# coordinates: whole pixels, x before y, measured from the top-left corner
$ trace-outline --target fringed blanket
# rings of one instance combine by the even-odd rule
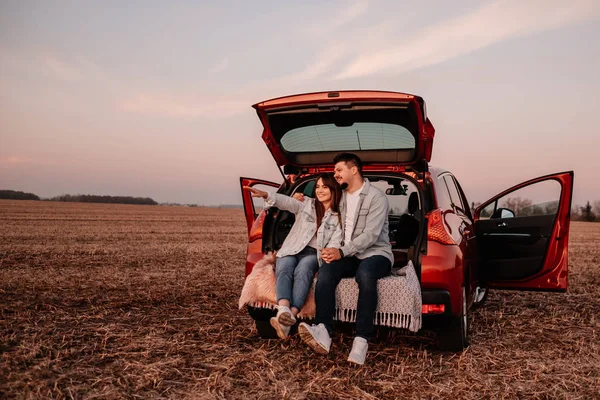
[[[396,271],[390,276],[378,280],[378,304],[374,321],[376,325],[407,329],[416,333],[422,326],[421,314],[422,300],[419,282],[411,260],[407,265]],[[247,304],[254,307],[274,309],[276,304],[275,283],[275,258],[274,254],[269,254],[256,264],[251,273],[246,279],[239,302],[240,309]],[[336,310],[334,319],[345,322],[355,322],[358,297],[358,286],[353,278],[346,278],[341,281],[336,290]],[[304,319],[314,318],[316,310],[314,299],[314,284],[317,278],[315,278],[304,306],[298,316]]]
[[[422,325],[421,315],[422,301],[420,285],[411,260],[407,265],[396,271],[390,276],[378,280],[378,303],[375,318],[375,324],[391,327],[408,329],[413,332],[420,330]],[[336,306],[335,319],[345,322],[355,322],[358,299],[358,286],[355,280],[351,278],[346,278],[341,281],[336,290]]]

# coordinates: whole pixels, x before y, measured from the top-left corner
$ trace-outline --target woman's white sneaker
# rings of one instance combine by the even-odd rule
[[[278,306],[278,311],[276,316],[280,324],[287,326],[291,326],[295,325],[296,321],[296,319],[293,315],[289,307],[285,306]]]
[[[280,324],[277,317],[271,317],[270,319],[270,323],[271,325],[275,330],[277,334],[280,339],[286,339],[289,335],[289,334],[291,327]]]

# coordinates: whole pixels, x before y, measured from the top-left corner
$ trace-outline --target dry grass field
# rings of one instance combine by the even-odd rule
[[[571,228],[569,292],[565,294],[492,291],[487,304],[472,314],[471,346],[460,354],[440,352],[428,331],[413,335],[400,332],[380,336],[371,344],[366,366],[356,367],[346,363],[352,337],[337,333],[329,356],[316,356],[295,337],[285,342],[258,339],[253,322],[245,311],[237,311],[237,300],[242,287],[246,240],[245,224],[241,210],[14,201],[1,200],[0,205],[0,398],[223,398],[227,399],[284,398],[437,398],[441,399],[518,398],[600,398],[600,224],[573,223]]]

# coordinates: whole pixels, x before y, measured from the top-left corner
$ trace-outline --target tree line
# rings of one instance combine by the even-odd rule
[[[64,194],[47,199],[43,199],[48,201],[67,202],[101,203],[124,204],[151,205],[157,205],[158,203],[151,198],[145,197],[120,196],[98,195],[84,195],[78,194],[76,195]],[[28,193],[20,191],[6,190],[0,190],[0,199],[23,200],[40,200],[40,197],[32,193]]]
[[[49,199],[50,201],[69,202],[99,203],[126,204],[149,205],[157,205],[158,203],[152,199],[147,197],[145,198],[140,197],[122,196],[94,195],[77,195],[63,194],[65,195],[56,196]]]
[[[0,199],[24,200],[40,200],[40,198],[36,195],[32,193],[28,193],[20,191],[6,190],[0,190]]]

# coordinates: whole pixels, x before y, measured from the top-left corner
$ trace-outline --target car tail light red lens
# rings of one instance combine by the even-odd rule
[[[443,304],[423,304],[422,307],[422,314],[435,314],[444,313],[445,311],[445,305]]]
[[[263,226],[265,218],[265,213],[261,212],[258,217],[253,224],[250,231],[249,236],[249,242],[252,242],[258,239],[261,239],[262,237]]]
[[[435,241],[442,244],[447,244],[451,245],[456,243],[449,234],[445,228],[442,214],[440,208],[429,213],[428,218],[428,239]]]

